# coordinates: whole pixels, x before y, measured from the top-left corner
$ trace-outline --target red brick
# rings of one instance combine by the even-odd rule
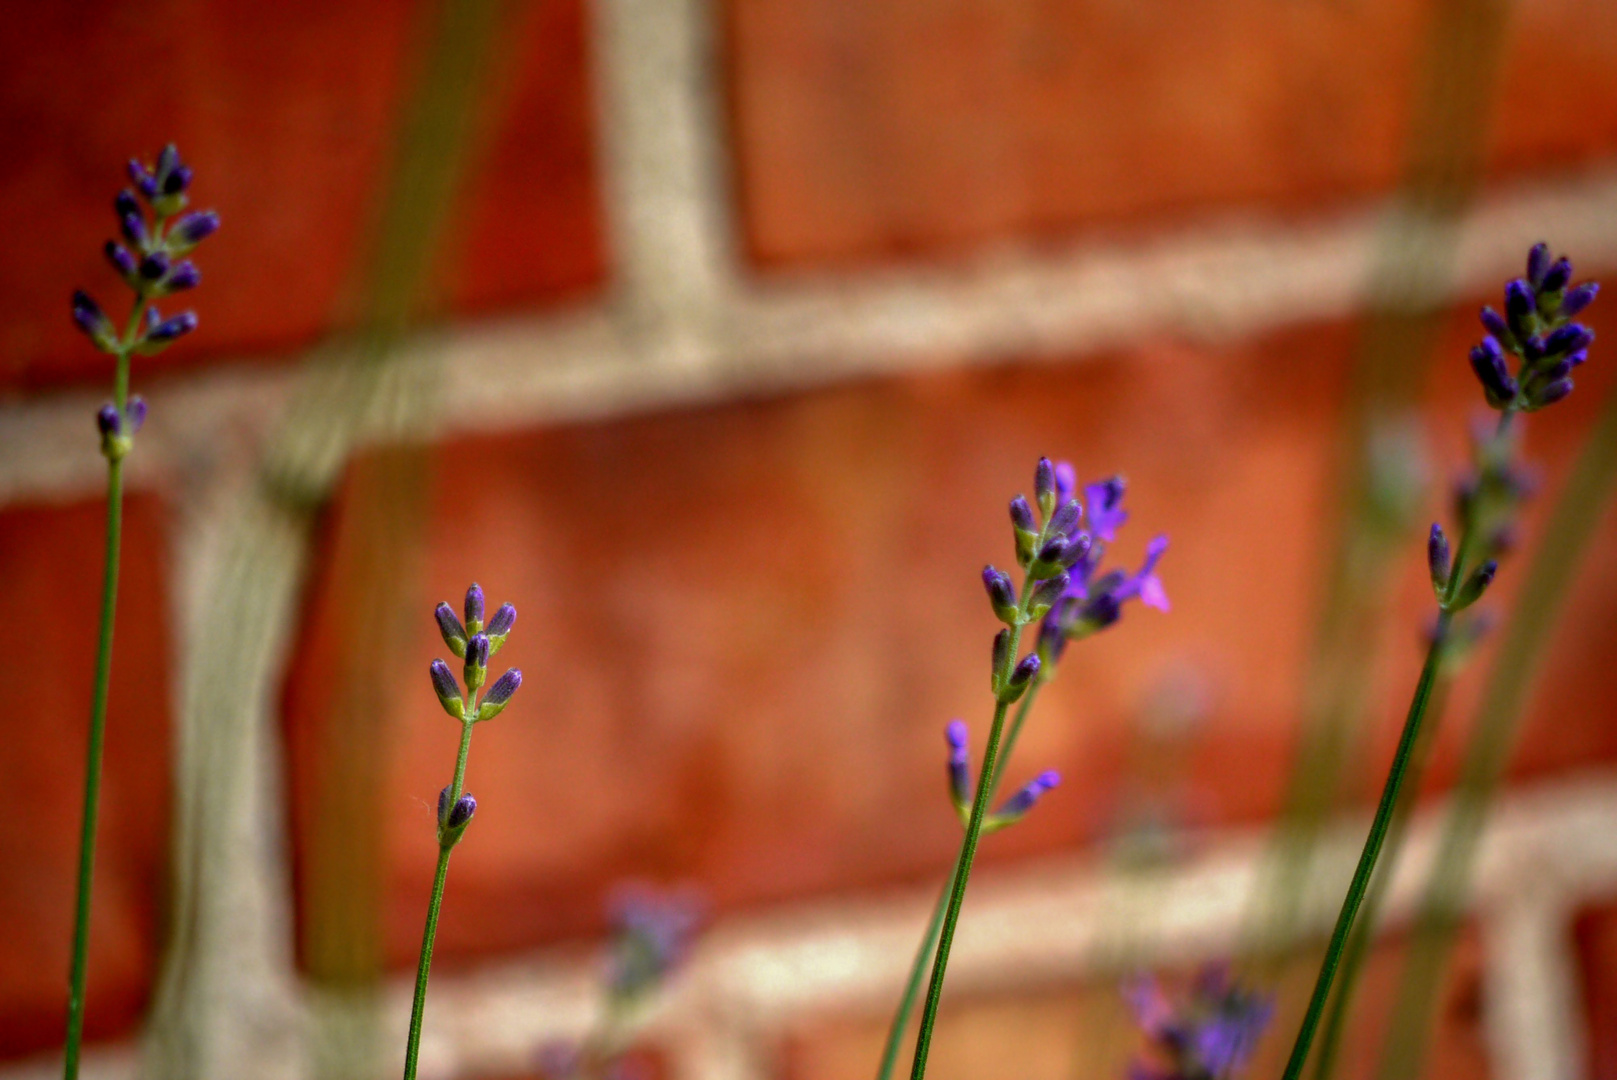
[[[728,0],[727,11],[731,119],[746,244],[761,266],[813,265],[959,250],[1012,237],[1043,238],[1085,231],[1137,232],[1198,213],[1314,210],[1387,189],[1399,173],[1407,134],[1407,111],[1432,2],[1276,5],[1259,0],[1217,4],[1083,2],[1054,4],[1033,0],[901,0],[851,5],[828,0]],[[1490,157],[1494,176],[1549,173],[1600,158],[1617,148],[1617,15],[1610,6],[1559,2],[1514,9]]]
[[[1302,669],[1314,623],[1333,439],[1350,334],[1327,326],[1212,351],[1159,342],[1081,365],[1021,366],[875,380],[800,394],[446,445],[436,452],[425,574],[405,648],[387,664],[399,688],[377,696],[386,955],[395,969],[413,963],[433,861],[430,802],[449,777],[457,732],[429,694],[424,667],[440,654],[428,612],[474,578],[523,613],[502,661],[524,667],[528,679],[510,712],[478,730],[468,781],[482,808],[454,863],[440,941],[448,963],[599,930],[602,894],[624,875],[698,880],[721,910],[938,877],[957,840],[940,788],[941,725],[958,714],[985,736],[987,642],[995,629],[975,577],[978,566],[1008,557],[1003,507],[1041,451],[1073,457],[1085,477],[1126,469],[1134,517],[1117,551],[1129,563],[1157,530],[1174,538],[1163,568],[1174,612],[1132,611],[1121,626],[1073,651],[1019,748],[1013,778],[1059,766],[1068,780],[1027,822],[984,845],[989,862],[1060,850],[1100,839],[1156,792],[1175,819],[1209,826],[1259,822],[1273,813],[1295,735]],[[1520,778],[1617,760],[1617,739],[1601,705],[1617,649],[1608,522],[1562,633],[1579,647],[1556,654],[1549,692],[1534,699]],[[1417,637],[1430,611],[1418,528],[1393,571],[1404,586],[1379,639],[1388,662],[1374,692],[1365,788],[1383,771],[1418,666]],[[1530,536],[1613,378],[1611,365],[1596,365],[1562,412],[1533,419],[1528,447],[1546,466],[1546,492],[1529,519]],[[1136,725],[1159,683],[1189,668],[1207,681],[1208,715],[1187,743],[1141,754]],[[1457,465],[1475,390],[1461,360],[1470,316],[1450,339],[1430,399],[1442,470]],[[310,673],[289,716],[294,804],[308,805],[332,686]],[[305,655],[368,626],[371,614],[334,575],[305,632]],[[1449,781],[1479,664],[1466,679],[1436,759],[1436,785]],[[1520,572],[1507,564],[1496,603],[1503,609]]]
[[[63,1040],[88,718],[96,649],[104,507],[99,501],[64,507],[14,507],[0,514],[0,581],[4,581],[8,616],[0,622],[0,683],[10,688],[9,707],[0,714],[0,784],[11,810],[0,818],[0,925],[5,926],[5,947],[0,950],[0,1059],[57,1047]],[[92,922],[86,1021],[87,1038],[98,1040],[131,1034],[148,997],[162,931],[170,801],[170,662],[163,510],[156,497],[136,495],[126,505],[119,611],[116,625]]]
[[[1589,1080],[1612,1080],[1617,1077],[1617,906],[1608,903],[1593,906],[1580,914],[1575,923],[1583,996],[1587,1012],[1585,1017],[1590,1053],[1588,1072]]]
[[[0,74],[0,131],[13,165],[0,180],[0,218],[10,235],[31,238],[15,257],[0,262],[0,390],[107,377],[107,362],[76,334],[66,313],[70,291],[83,285],[113,310],[125,308],[124,291],[100,257],[100,244],[115,231],[110,205],[127,157],[175,140],[197,169],[196,200],[221,212],[225,226],[198,253],[205,284],[193,298],[203,324],[198,337],[140,365],[143,374],[206,363],[209,359],[301,347],[351,321],[369,235],[391,166],[394,128],[418,59],[417,4],[380,0],[344,0],[335,4],[247,2],[151,5],[109,0],[92,10],[35,5],[13,13],[10,30],[28,44]],[[527,309],[598,282],[605,266],[594,184],[580,0],[529,6],[502,38],[497,93],[482,122],[483,167],[473,172],[441,262],[449,276],[451,310]]]

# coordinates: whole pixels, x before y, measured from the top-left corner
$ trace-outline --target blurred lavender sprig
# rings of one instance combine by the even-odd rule
[[[1128,1080],[1226,1080],[1247,1064],[1274,1012],[1273,998],[1237,986],[1223,964],[1208,964],[1199,970],[1187,995],[1180,1001],[1171,1000],[1154,977],[1142,976],[1125,986],[1125,996],[1147,1041],[1149,1053],[1130,1064]]]
[[[89,916],[121,542],[122,464],[148,415],[145,401],[128,395],[131,356],[157,354],[197,326],[196,314],[189,310],[165,319],[158,311],[155,299],[196,287],[201,275],[192,261],[180,258],[217,229],[219,218],[212,211],[185,213],[193,174],[171,143],[159,154],[155,167],[132,159],[127,166],[135,191],[125,188],[114,198],[113,207],[124,243],[109,238],[103,249],[109,264],[134,294],[131,312],[121,333],[89,293],[76,289],[71,298],[71,319],[96,347],[115,358],[113,399],[98,409],[95,418],[102,453],[108,462],[107,513],[102,600],[87,752],[63,1074],[70,1080],[78,1076],[87,971]]]

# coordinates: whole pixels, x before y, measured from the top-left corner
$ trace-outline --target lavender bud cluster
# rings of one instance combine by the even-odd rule
[[[156,354],[197,327],[197,315],[189,310],[164,318],[154,300],[193,288],[201,281],[197,266],[184,256],[219,228],[219,216],[212,211],[186,212],[193,173],[171,143],[159,155],[154,167],[131,158],[127,168],[133,188],[122,189],[112,202],[122,240],[108,239],[103,248],[108,263],[134,294],[135,313],[127,337],[119,333],[96,300],[83,290],[73,292],[71,310],[74,323],[101,351],[120,357]],[[146,414],[146,404],[137,396],[120,409],[113,402],[103,406],[96,417],[104,454],[114,462],[127,454]]]
[[[1529,252],[1525,276],[1511,281],[1506,285],[1503,314],[1484,306],[1480,318],[1488,334],[1469,356],[1489,405],[1498,410],[1535,411],[1565,398],[1573,388],[1572,372],[1587,360],[1593,332],[1583,324],[1571,321],[1593,301],[1600,287],[1594,281],[1571,285],[1572,265],[1565,257],[1552,260],[1547,246],[1540,242]],[[1516,360],[1516,371],[1511,371],[1510,359]]]
[[[1171,1001],[1154,978],[1142,977],[1125,988],[1125,996],[1148,1043],[1148,1054],[1130,1065],[1129,1080],[1226,1080],[1248,1062],[1275,1009],[1271,998],[1243,989],[1233,982],[1224,964],[1209,964],[1198,972],[1188,995],[1182,1001]]]

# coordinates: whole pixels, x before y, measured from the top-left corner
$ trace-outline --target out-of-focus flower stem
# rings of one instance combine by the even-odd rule
[[[1459,914],[1483,820],[1510,753],[1533,678],[1558,621],[1567,592],[1617,485],[1617,396],[1609,396],[1544,530],[1486,685],[1433,866],[1412,932],[1411,945],[1377,1075],[1383,1080],[1405,1080],[1420,1075],[1436,994],[1459,923]]]
[[[927,968],[939,940],[945,913],[960,866],[958,857],[934,907],[927,929],[913,960],[904,990],[889,1030],[876,1080],[891,1080],[914,1007],[918,999]],[[1007,732],[989,790],[990,800],[996,792],[1004,774],[1004,764],[1010,760],[1024,723],[1038,694],[1041,681],[1035,681],[1022,700]]]
[[[1330,939],[1318,977],[1283,1076],[1284,1080],[1299,1080],[1341,962],[1349,933],[1363,901],[1387,834],[1431,697],[1441,659],[1443,636],[1447,633],[1452,616],[1447,610],[1440,612],[1437,630],[1427,655],[1380,800],[1365,844]]]
[[[418,963],[403,1075],[404,1080],[415,1080],[418,1065],[419,1047],[431,961],[450,857],[460,834],[440,823],[439,852]],[[475,691],[467,691],[467,717],[462,722],[462,732],[454,776],[447,799],[442,801],[447,810],[456,806],[462,794],[471,738],[477,715]]]
[[[105,729],[120,562],[123,495],[122,457],[109,454],[103,584],[87,752],[77,881],[64,1064],[64,1080],[77,1079],[84,1018],[91,899]],[[136,301],[115,356],[114,404],[121,415],[127,404],[131,353],[139,335],[148,302],[142,297]]]

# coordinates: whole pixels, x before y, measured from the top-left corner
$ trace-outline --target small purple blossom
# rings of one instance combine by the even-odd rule
[[[485,631],[491,639],[502,639],[508,635],[513,626],[517,613],[515,607],[508,602],[499,607],[489,620]]]
[[[498,678],[489,688],[480,704],[477,717],[479,721],[490,719],[504,709],[520,686],[522,681],[522,674],[519,669],[511,668]]]
[[[1125,481],[1118,475],[1106,480],[1087,485],[1085,489],[1089,529],[1094,535],[1107,542],[1115,542],[1116,532],[1127,520],[1128,514],[1120,505],[1125,492]]]
[[[963,720],[955,719],[946,726],[945,737],[950,750],[948,769],[951,796],[957,807],[964,807],[972,801],[971,785],[969,775],[969,731]]]
[[[467,637],[464,628],[453,610],[447,602],[440,602],[433,611],[442,639],[457,657],[464,657]]]
[[[465,705],[458,685],[453,674],[446,663],[441,659],[434,659],[428,667],[434,691],[445,711],[458,720],[465,716]]]
[[[1506,286],[1504,316],[1485,306],[1479,316],[1489,335],[1471,351],[1470,362],[1491,408],[1530,411],[1546,407],[1566,397],[1574,387],[1569,373],[1584,362],[1595,334],[1585,325],[1570,321],[1593,300],[1598,291],[1598,284],[1590,281],[1570,288],[1572,263],[1564,257],[1550,263],[1547,245],[1537,243],[1529,253],[1526,277],[1511,280]],[[1510,370],[1510,358],[1517,360],[1516,372]]]
[[[1003,803],[995,813],[996,819],[1008,823],[1026,815],[1046,792],[1059,785],[1061,778],[1057,771],[1047,770],[1025,785]]]
[[[1014,623],[1019,613],[1018,603],[1014,587],[1008,575],[989,564],[983,568],[982,580],[995,616],[1007,624]]]
[[[1130,1068],[1130,1080],[1223,1080],[1237,1072],[1250,1058],[1274,1011],[1271,998],[1243,989],[1233,983],[1225,965],[1213,964],[1202,967],[1183,1001],[1172,1001],[1153,978],[1143,976],[1125,987],[1124,994],[1151,1049],[1148,1057],[1136,1061]]]
[[[485,605],[483,589],[477,583],[473,583],[468,589],[466,593],[463,607],[466,625],[469,632],[474,633],[482,628]]]

